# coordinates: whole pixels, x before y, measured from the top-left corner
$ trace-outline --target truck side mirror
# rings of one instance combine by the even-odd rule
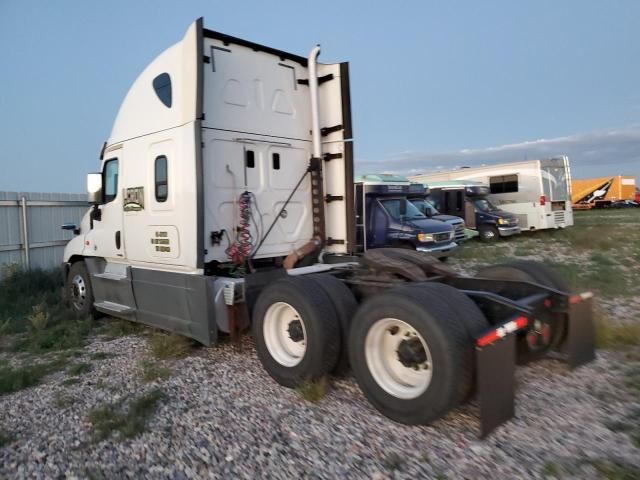
[[[102,184],[102,173],[89,173],[87,176],[87,185],[88,199],[89,203],[96,205],[102,203],[103,199]]]

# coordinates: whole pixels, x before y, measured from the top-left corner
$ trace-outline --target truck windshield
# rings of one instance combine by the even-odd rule
[[[474,199],[474,204],[477,210],[483,212],[492,212],[500,210],[492,204],[489,200],[485,199],[476,199],[475,201]]]
[[[415,199],[411,199],[410,201],[419,211],[427,216],[432,216],[439,215],[440,213],[430,201],[422,198]]]
[[[423,219],[427,217],[411,202],[404,198],[398,198],[396,199],[392,199],[382,200],[381,202],[385,210],[390,214],[392,218],[398,221],[417,219]],[[403,209],[405,213],[402,213]]]

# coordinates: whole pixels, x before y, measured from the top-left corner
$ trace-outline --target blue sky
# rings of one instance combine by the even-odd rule
[[[205,27],[306,56],[312,44],[322,43],[322,62],[350,60],[353,116],[357,170],[404,173],[562,154],[570,155],[574,177],[620,174],[640,175],[640,6],[639,0],[516,1],[302,1],[135,1],[111,0],[107,2],[0,0],[0,190],[84,192],[86,172],[97,170],[99,149],[109,134],[121,100],[136,77],[157,54],[180,39],[193,19],[204,15]]]

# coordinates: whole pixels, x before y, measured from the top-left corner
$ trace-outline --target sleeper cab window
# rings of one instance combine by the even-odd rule
[[[157,95],[160,100],[166,107],[171,108],[172,104],[172,89],[171,78],[168,73],[162,73],[154,78],[153,83],[153,87]]]
[[[118,159],[114,158],[106,161],[104,165],[103,176],[103,181],[104,203],[108,203],[112,201],[116,198],[118,190]]]
[[[255,168],[255,152],[252,150],[246,150],[245,157],[246,155],[245,163],[247,168]]]
[[[163,155],[156,157],[154,166],[155,176],[155,198],[157,202],[161,203],[166,201],[168,197],[168,174],[167,157]]]

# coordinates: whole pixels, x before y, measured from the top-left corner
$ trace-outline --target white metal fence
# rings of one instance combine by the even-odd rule
[[[18,264],[25,268],[51,268],[59,266],[62,262],[64,247],[73,234],[71,231],[63,231],[60,226],[64,223],[74,223],[78,226],[82,217],[89,207],[85,194],[0,192],[0,279],[3,274],[4,266]]]

